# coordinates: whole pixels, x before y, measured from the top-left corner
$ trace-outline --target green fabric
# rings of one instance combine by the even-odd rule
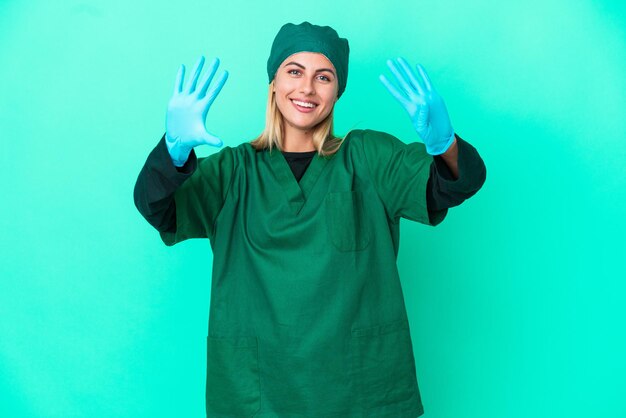
[[[177,232],[160,234],[165,244],[171,245],[189,238],[209,238],[214,255],[207,348],[207,416],[304,417],[384,417],[415,418],[423,413],[415,369],[410,331],[396,263],[400,217],[427,224],[426,188],[432,156],[427,154],[423,143],[405,144],[390,134],[371,130],[356,130],[349,133],[337,154],[325,158],[316,154],[298,184],[280,150],[257,151],[247,142],[198,160],[198,168],[175,192]]]
[[[271,83],[281,63],[292,54],[305,51],[323,53],[334,66],[337,72],[338,88],[338,98],[342,95],[347,85],[349,54],[349,44],[347,38],[340,38],[335,30],[329,26],[318,26],[305,21],[298,25],[291,23],[284,24],[277,34],[273,42],[267,64],[268,78]]]

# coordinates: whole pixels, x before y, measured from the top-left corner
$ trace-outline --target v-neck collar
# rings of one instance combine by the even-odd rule
[[[298,214],[304,205],[310,194],[322,171],[329,161],[333,158],[334,154],[329,156],[323,157],[318,154],[314,154],[310,163],[299,182],[296,179],[285,157],[279,149],[274,148],[269,154],[269,158],[271,166],[282,189],[285,194],[293,213]]]

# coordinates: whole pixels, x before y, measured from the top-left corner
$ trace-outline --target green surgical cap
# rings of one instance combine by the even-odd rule
[[[268,78],[271,83],[281,63],[291,55],[300,52],[314,52],[324,54],[334,66],[337,72],[338,86],[338,97],[340,97],[346,88],[348,72],[349,46],[347,38],[340,38],[335,30],[329,26],[318,26],[305,21],[298,25],[290,23],[283,25],[275,37],[267,63]]]

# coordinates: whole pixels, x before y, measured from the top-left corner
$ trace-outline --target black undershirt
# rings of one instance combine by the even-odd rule
[[[317,151],[313,150],[314,151],[302,152],[288,152],[282,151],[282,153],[289,165],[292,171],[298,182],[300,181],[305,172]]]

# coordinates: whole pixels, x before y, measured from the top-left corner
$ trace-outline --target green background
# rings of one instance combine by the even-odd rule
[[[626,185],[625,58],[626,9],[622,1],[413,1],[219,2],[197,1],[0,1],[0,165],[2,172],[0,295],[0,417],[203,417],[208,309],[212,255],[208,240],[192,240],[167,248],[133,205],[133,186],[144,161],[164,132],[166,108],[180,63],[190,69],[202,53],[209,60],[217,55],[231,75],[208,115],[207,127],[231,147],[254,138],[263,128],[267,88],[266,61],[273,37],[283,23],[307,21],[332,26],[351,42],[349,84],[336,109],[336,134],[355,128],[384,130],[407,142],[418,141],[406,113],[376,78],[382,73],[390,75],[385,59],[402,55],[412,64],[422,63],[446,103],[455,131],[478,149],[487,166],[487,181],[478,194],[450,212],[443,223],[434,228],[402,219],[401,247],[398,259],[414,343],[418,379],[427,418],[626,417],[626,363],[624,253]],[[205,145],[196,150],[200,157],[216,151]]]

